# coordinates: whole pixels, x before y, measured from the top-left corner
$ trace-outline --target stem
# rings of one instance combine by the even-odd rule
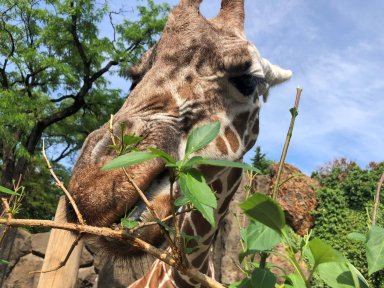
[[[372,216],[372,225],[375,225],[376,223],[377,210],[378,210],[380,195],[381,190],[384,180],[384,173],[383,173],[378,183],[377,191],[375,195],[374,202],[374,204]]]
[[[288,247],[287,248],[288,255],[287,259],[289,259],[291,263],[299,274],[302,279],[305,283],[308,288],[309,286],[307,285],[309,285],[307,280],[295,256],[295,254],[292,248],[292,246],[290,242],[289,236],[287,235],[285,230],[283,230],[282,233],[282,235]]]
[[[291,110],[292,115],[290,124],[286,139],[280,160],[276,181],[274,185],[274,188],[272,197],[275,201],[277,199],[277,195],[279,187],[279,184],[281,176],[289,146],[292,137],[292,133],[294,126],[295,120],[298,114],[298,109],[300,101],[302,90],[300,87],[298,87],[296,96],[295,105]]]

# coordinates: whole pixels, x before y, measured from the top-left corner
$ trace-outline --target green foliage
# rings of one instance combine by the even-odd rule
[[[166,166],[172,170],[172,174],[176,176],[175,180],[179,180],[180,188],[183,196],[177,199],[175,205],[180,206],[188,203],[193,205],[212,226],[215,226],[214,210],[217,206],[217,201],[213,192],[206,182],[201,172],[193,167],[202,164],[222,167],[223,166],[253,170],[258,170],[253,167],[242,163],[220,160],[216,160],[206,159],[200,156],[189,157],[191,154],[203,149],[216,138],[220,130],[220,122],[213,122],[193,129],[189,135],[188,135],[184,159],[177,161],[170,155],[164,151],[154,148],[148,148],[149,152],[143,151],[133,151],[118,157],[107,163],[101,170],[107,170],[125,167],[143,162],[158,157],[164,160]],[[112,147],[116,150],[122,150],[117,147]]]
[[[266,154],[261,152],[261,148],[260,146],[256,146],[255,155],[251,160],[252,161],[252,165],[258,169],[260,172],[258,173],[262,175],[266,175],[270,174],[271,170],[271,166],[273,163],[273,161],[268,159],[267,160]]]
[[[9,188],[14,180],[23,174],[23,184],[28,192],[24,198],[23,216],[27,217],[52,218],[59,192],[53,185],[47,185],[50,177],[36,152],[41,150],[41,138],[45,139],[48,154],[52,156],[52,164],[61,171],[62,178],[68,179],[69,172],[61,167],[59,162],[64,159],[73,158],[88,134],[96,129],[110,117],[108,116],[120,107],[126,96],[119,89],[109,89],[108,73],[113,73],[114,67],[124,71],[135,63],[145,50],[154,44],[165,24],[169,8],[167,4],[157,5],[151,0],[145,2],[137,7],[137,22],[126,19],[120,23],[115,23],[114,17],[124,18],[133,15],[120,11],[112,11],[106,2],[100,4],[95,0],[65,1],[53,0],[0,0],[0,116],[0,148],[1,184]],[[108,26],[114,32],[107,35],[100,30]],[[128,146],[133,139],[127,138],[122,141]]]
[[[377,184],[381,174],[384,172],[384,163],[371,163],[369,167],[365,169],[360,168],[356,163],[343,159],[339,159],[321,168],[312,175],[315,179],[319,180],[322,187],[318,190],[317,195],[319,204],[315,216],[315,226],[313,230],[314,236],[325,240],[334,248],[343,253],[369,281],[370,287],[382,288],[384,281],[384,272],[380,271],[368,276],[368,265],[365,252],[367,235],[369,230],[373,198],[377,188]],[[381,197],[381,203],[378,213],[378,223],[382,228],[384,223],[383,215],[383,197]],[[313,287],[324,287],[317,283],[313,283]]]

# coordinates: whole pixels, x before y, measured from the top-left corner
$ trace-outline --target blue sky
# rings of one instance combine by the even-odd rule
[[[289,108],[293,106],[297,86],[301,86],[303,90],[302,99],[291,145],[288,153],[287,162],[297,166],[306,173],[310,173],[328,161],[341,157],[356,161],[364,167],[371,161],[384,161],[384,15],[384,1],[380,0],[361,1],[353,0],[324,0],[320,1],[298,0],[246,0],[246,32],[248,39],[256,45],[263,56],[272,62],[293,71],[293,78],[288,82],[272,90],[268,102],[263,105],[261,113],[261,130],[257,144],[268,157],[274,160],[279,160],[290,119]],[[220,6],[220,0],[204,0],[201,9],[206,17],[214,17]],[[114,79],[112,84],[126,88],[122,79]],[[158,3],[166,2],[172,5],[177,4],[177,0],[164,1],[154,0]],[[248,161],[254,154],[249,152],[244,159]]]

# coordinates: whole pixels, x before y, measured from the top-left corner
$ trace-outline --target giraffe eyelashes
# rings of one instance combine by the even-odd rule
[[[258,85],[262,85],[267,83],[266,82],[264,78],[262,78],[258,77],[251,74],[245,74],[243,75],[229,78],[230,83],[243,95],[246,97],[252,96],[256,90]]]

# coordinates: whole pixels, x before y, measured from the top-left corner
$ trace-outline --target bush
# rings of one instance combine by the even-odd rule
[[[312,177],[320,181],[321,187],[317,193],[319,205],[316,214],[315,226],[313,230],[314,236],[325,240],[334,248],[342,252],[364,275],[369,280],[372,287],[384,288],[384,272],[382,271],[374,274],[368,278],[367,265],[364,249],[364,243],[353,241],[347,238],[348,233],[359,231],[365,234],[368,230],[368,225],[372,211],[373,201],[379,179],[384,170],[384,163],[371,163],[367,169],[362,169],[354,162],[341,159],[328,164],[317,171],[313,173]],[[384,221],[382,216],[384,211],[383,206],[379,207],[378,223],[383,227]],[[315,283],[313,287],[324,287]],[[381,197],[381,203],[383,204],[384,197]]]

